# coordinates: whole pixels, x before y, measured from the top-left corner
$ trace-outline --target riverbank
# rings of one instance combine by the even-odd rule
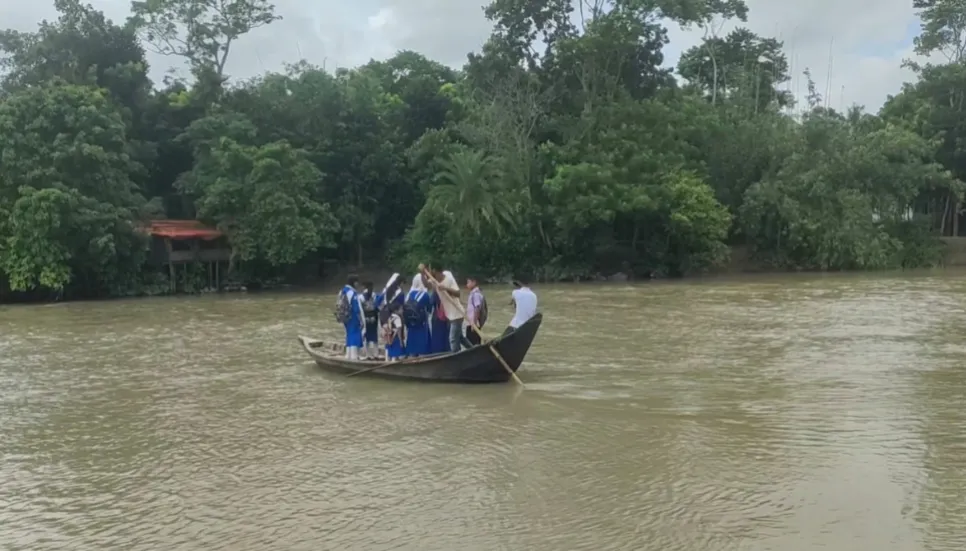
[[[371,281],[379,290],[394,272],[393,268],[378,263],[358,268],[343,266],[332,263],[325,263],[319,267],[314,277],[307,277],[305,273],[291,282],[268,286],[253,286],[250,291],[288,291],[329,289],[342,285],[349,274],[357,274],[362,281]],[[799,272],[777,270],[752,258],[750,246],[739,245],[730,247],[730,258],[721,268],[699,276],[690,276],[681,279],[687,280],[692,279],[711,280],[723,278],[728,279],[743,276],[779,276],[803,273]],[[937,268],[966,268],[966,237],[942,237],[945,248],[941,264]],[[636,274],[619,272],[611,274],[599,274],[592,278],[580,281],[568,281],[572,283],[626,282],[637,281],[655,281],[649,277],[642,277]],[[150,296],[166,296],[165,292],[151,292],[141,296],[109,297],[74,299],[69,301],[108,300],[123,298],[140,298]],[[62,300],[0,300],[0,304],[60,302]],[[247,288],[238,285],[221,291],[246,292]],[[506,280],[493,280],[484,282],[490,285],[507,284]],[[410,279],[412,274],[404,274],[406,284]],[[555,282],[536,282],[540,283],[557,283]],[[860,274],[870,272],[854,272]]]

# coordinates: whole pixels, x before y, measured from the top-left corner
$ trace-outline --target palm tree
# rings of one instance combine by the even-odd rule
[[[517,213],[511,192],[500,185],[500,173],[490,158],[480,151],[472,150],[460,150],[442,162],[442,171],[436,176],[436,184],[430,192],[428,200],[433,207],[454,217],[458,226],[476,233],[488,228],[500,234],[508,227],[514,227],[517,222]]]

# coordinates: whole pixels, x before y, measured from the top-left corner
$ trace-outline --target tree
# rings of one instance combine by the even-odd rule
[[[61,16],[54,22],[42,21],[37,32],[29,33],[7,30],[0,32],[0,49],[6,56],[1,65],[7,70],[3,78],[3,88],[9,91],[40,85],[52,79],[60,79],[71,84],[91,85],[106,89],[120,105],[135,109],[144,102],[150,89],[143,49],[133,31],[116,25],[88,4],[82,4],[77,0],[56,0],[55,5]]]
[[[457,82],[457,74],[450,68],[426,58],[421,54],[410,51],[402,51],[386,61],[372,61],[362,67],[360,71],[372,75],[379,83],[383,91],[399,98],[404,105],[403,120],[399,122],[407,146],[419,139],[427,131],[440,129],[445,126],[451,109],[451,98],[443,91],[443,87]]]
[[[703,45],[693,47],[682,54],[678,66],[678,73],[705,94],[715,105],[720,97],[724,100],[742,103],[757,112],[771,105],[783,108],[789,106],[792,100],[790,93],[776,88],[790,79],[787,59],[782,50],[784,44],[774,39],[761,37],[744,28],[738,28],[723,38],[706,38]],[[715,52],[714,57],[710,56],[709,51]]]
[[[722,246],[731,222],[728,213],[714,198],[713,191],[695,170],[701,167],[689,161],[689,152],[682,139],[687,131],[675,111],[656,101],[638,102],[625,100],[603,110],[595,119],[593,128],[582,140],[547,149],[555,168],[545,182],[555,220],[559,220],[567,243],[562,248],[584,257],[605,260],[610,255],[615,265],[594,267],[602,270],[617,269],[625,261],[647,271],[679,273],[711,267],[721,260]],[[608,255],[601,253],[605,248],[613,251]]]
[[[217,121],[203,119],[192,125],[189,134],[195,141],[196,157],[200,159],[193,172],[182,184],[186,190],[198,197],[198,218],[215,224],[229,236],[235,258],[245,261],[263,261],[274,267],[295,264],[321,247],[333,247],[338,224],[328,205],[312,198],[324,176],[305,157],[304,152],[293,148],[284,141],[259,146],[242,144],[225,135],[242,128],[235,136],[244,139],[245,120]]]
[[[928,55],[937,52],[943,53],[951,63],[960,63],[966,60],[966,0],[913,0],[913,5],[921,22],[922,33],[914,39],[915,51],[921,55]]]
[[[234,41],[255,28],[267,25],[282,18],[275,14],[275,6],[266,0],[132,0],[131,5],[132,16],[129,23],[138,30],[139,36],[159,54],[184,57],[195,70],[209,68],[219,78],[223,77],[225,65]]]
[[[754,185],[748,190],[741,212],[742,222],[758,253],[780,266],[827,270],[888,268],[904,264],[906,241],[917,236],[910,228],[914,202],[922,193],[941,188],[961,197],[964,186],[932,159],[935,146],[906,130],[889,124],[854,128],[845,118],[821,111],[809,116],[802,127],[805,149],[790,156],[776,174]]]
[[[13,94],[0,104],[0,149],[3,153],[4,169],[0,175],[0,209],[9,214],[3,237],[5,242],[0,263],[14,290],[30,290],[40,287],[63,292],[71,283],[79,294],[115,292],[134,281],[144,258],[144,242],[135,229],[146,205],[130,176],[138,167],[130,160],[123,118],[104,91],[82,86],[57,84],[29,88]]]
[[[427,207],[436,212],[444,213],[454,221],[453,226],[460,231],[478,233],[489,229],[498,234],[502,233],[506,226],[513,226],[516,222],[516,207],[510,199],[508,191],[498,186],[500,175],[490,159],[482,152],[470,150],[462,150],[443,162],[435,184],[430,193],[427,202]]]

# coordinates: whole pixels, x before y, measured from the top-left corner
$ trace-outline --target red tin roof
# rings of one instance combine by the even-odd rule
[[[193,239],[212,240],[217,239],[223,236],[222,232],[216,229],[206,226],[200,222],[195,220],[153,220],[146,229],[150,235],[179,240]]]

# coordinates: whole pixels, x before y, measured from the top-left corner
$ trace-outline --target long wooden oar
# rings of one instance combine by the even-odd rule
[[[424,358],[410,358],[410,359],[395,361],[390,361],[382,362],[376,365],[355,371],[346,376],[350,377],[376,370],[381,368],[401,365],[415,363]]]
[[[525,387],[523,383],[501,355],[492,344],[485,343],[494,356],[514,380],[518,384]],[[439,282],[423,267],[421,267],[421,272],[437,289],[439,293]],[[465,319],[466,312],[459,300],[450,297],[451,301],[455,304]],[[475,322],[470,325],[483,342],[486,340],[479,327],[478,327]]]

